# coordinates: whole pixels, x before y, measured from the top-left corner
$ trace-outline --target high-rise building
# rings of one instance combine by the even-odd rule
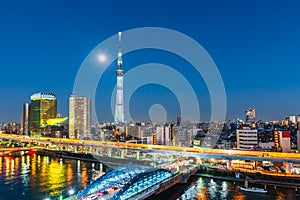
[[[296,124],[296,116],[289,116],[289,120],[292,124]]]
[[[160,125],[162,126],[157,126],[156,129],[156,134],[157,144],[160,145],[165,145],[169,146],[170,144],[170,138],[171,130],[171,126],[167,125]]]
[[[90,136],[91,130],[91,99],[86,97],[79,97],[74,94],[70,96],[69,101],[69,137],[72,138],[78,138],[76,139],[82,138],[86,138]]]
[[[237,149],[244,150],[252,150],[257,147],[258,147],[258,134],[256,129],[253,130],[248,127],[243,127],[243,129],[240,129],[236,130],[237,144]]]
[[[297,115],[296,118],[296,122],[300,122],[300,115]]]
[[[177,126],[181,126],[181,122],[182,120],[181,116],[178,116],[177,119]]]
[[[31,96],[31,101],[29,119],[30,134],[35,135],[40,135],[41,133],[41,128],[47,125],[47,120],[50,119],[55,118],[57,114],[57,102],[56,97],[54,94],[50,93],[46,93],[40,92],[42,93],[36,93]]]
[[[289,152],[290,152],[291,148],[291,138],[290,131],[279,131],[275,130],[274,133],[274,146],[276,151]]]
[[[245,113],[246,113],[246,123],[254,123],[255,121],[255,109],[253,108],[248,108]]]
[[[20,130],[21,134],[25,135],[29,135],[29,117],[30,109],[30,105],[29,103],[25,103],[23,106],[21,118],[21,123],[20,123],[21,125]]]
[[[121,32],[118,33],[119,39],[119,44],[118,59],[117,64],[118,62],[118,69],[116,70],[117,82],[116,96],[115,115],[115,119],[114,120],[117,124],[124,123],[124,108],[123,89],[123,81],[124,71],[122,68],[122,60],[121,41]]]

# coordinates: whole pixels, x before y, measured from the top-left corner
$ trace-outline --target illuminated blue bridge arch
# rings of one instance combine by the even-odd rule
[[[84,199],[88,197],[89,195],[98,194],[104,195],[108,193],[113,190],[116,191],[110,199],[117,200],[133,199],[142,193],[152,189],[159,183],[174,175],[171,171],[164,169],[160,169],[152,168],[144,166],[128,164],[114,169],[108,172],[89,185],[82,191],[77,194],[77,198],[79,199],[83,198]]]
[[[147,190],[152,188],[159,183],[167,179],[172,176],[174,175],[171,171],[164,169],[149,169],[137,175],[126,184],[110,199],[115,200],[135,199],[136,195],[141,194],[139,193],[147,192]]]
[[[149,167],[137,165],[128,164],[116,168],[108,172],[104,175],[99,178],[91,184],[87,186],[84,190],[78,193],[77,198],[81,198],[82,197],[87,196],[98,191],[103,191],[101,192],[107,191],[112,188],[117,188],[121,186],[125,185],[137,175],[141,173],[142,173],[148,169],[150,169]]]

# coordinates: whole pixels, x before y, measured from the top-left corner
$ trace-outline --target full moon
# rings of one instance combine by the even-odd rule
[[[102,54],[101,54],[98,56],[98,60],[103,63],[103,61],[104,63],[107,59],[106,55]]]

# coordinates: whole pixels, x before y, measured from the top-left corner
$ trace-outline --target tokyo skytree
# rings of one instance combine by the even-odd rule
[[[118,66],[118,68],[116,71],[117,81],[116,96],[115,115],[115,119],[114,120],[116,124],[124,123],[124,108],[123,89],[123,81],[124,71],[122,68],[122,59],[121,40],[121,32],[118,33],[119,39],[119,43],[118,58],[117,62]]]

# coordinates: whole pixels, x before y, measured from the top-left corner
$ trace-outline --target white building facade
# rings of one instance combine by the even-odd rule
[[[252,130],[248,127],[243,127],[245,128],[236,130],[237,144],[237,149],[242,150],[251,150],[257,147],[258,145],[258,137],[257,130]]]
[[[91,99],[86,97],[79,97],[75,95],[72,95],[69,99],[69,137],[78,139],[90,137],[91,129]]]

